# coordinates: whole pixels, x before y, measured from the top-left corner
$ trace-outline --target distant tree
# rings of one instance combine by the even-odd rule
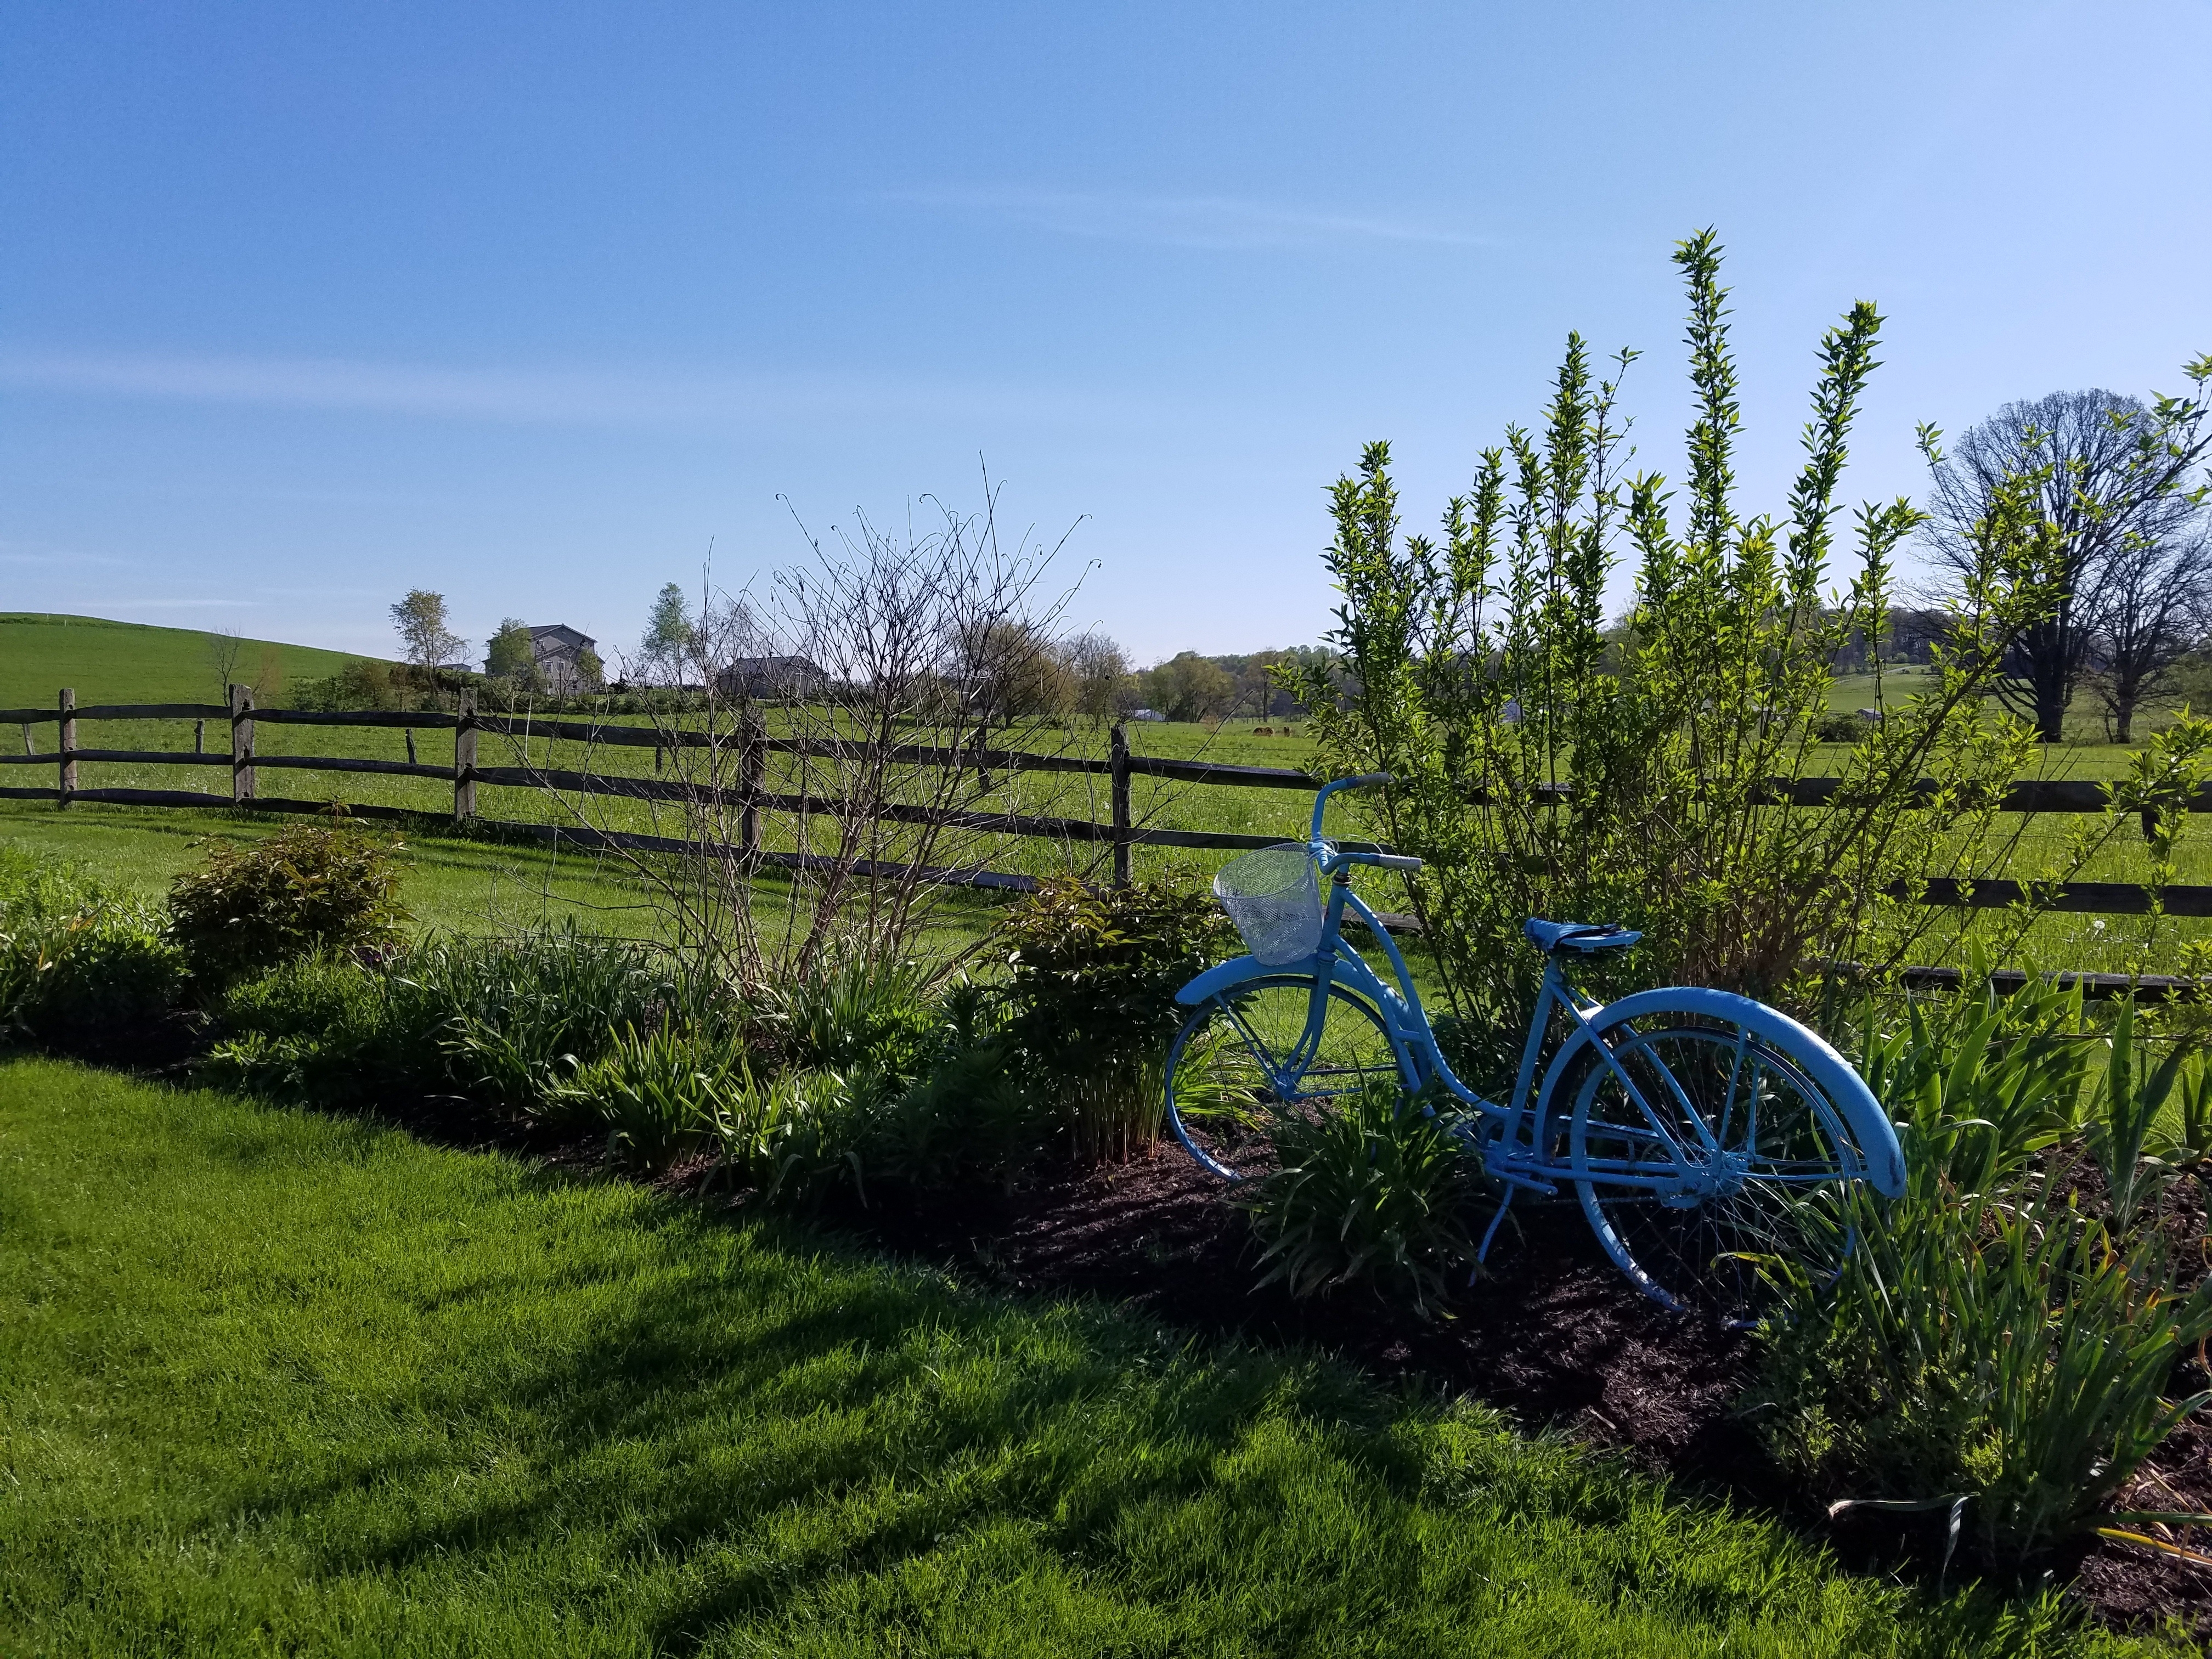
[[[516,617],[504,618],[487,645],[486,674],[510,683],[520,688],[534,689],[541,679],[529,626]]]
[[[460,656],[467,648],[467,641],[450,630],[445,596],[428,590],[411,590],[401,602],[390,608],[393,623],[403,641],[404,659],[417,671],[418,684],[434,685],[437,667]]]
[[[210,664],[216,675],[218,689],[218,701],[228,702],[228,687],[238,680],[238,665],[244,648],[244,641],[234,633],[223,629],[206,635]]]
[[[2144,705],[2167,700],[2178,689],[2177,671],[2212,631],[2212,527],[2199,520],[2161,541],[2129,542],[2112,553],[2100,583],[2099,620],[2090,684],[2105,708],[2111,737],[2119,744],[2132,742],[2132,720]]]
[[[1218,664],[1193,651],[1185,651],[1148,671],[1149,695],[1154,705],[1171,720],[1194,721],[1226,713],[1237,696],[1237,683],[1231,674]]]
[[[2036,402],[2014,402],[1966,432],[1951,454],[1933,456],[1931,512],[1925,532],[1939,567],[1954,593],[1973,575],[1984,526],[2008,480],[2032,480],[2041,515],[2054,532],[2057,599],[2046,615],[2023,629],[2008,652],[2000,695],[2008,707],[2033,724],[2042,742],[2061,741],[2064,715],[2083,679],[2097,665],[2100,641],[2142,632],[2137,620],[2115,623],[2112,609],[2147,599],[2150,590],[2130,586],[2125,574],[2134,558],[2186,537],[2197,507],[2187,487],[2212,438],[2196,404],[2160,398],[2151,406],[2106,390],[2054,393]],[[2212,370],[2209,362],[2189,365],[2189,373],[2201,382]]]
[[[1121,648],[1108,636],[1095,631],[1063,641],[1060,655],[1073,684],[1073,705],[1077,714],[1096,724],[1102,724],[1121,711],[1128,693],[1130,680],[1129,664]]]
[[[955,669],[954,678],[969,684],[973,702],[986,723],[1009,724],[1017,718],[1062,717],[1074,706],[1075,683],[1056,646],[1041,625],[1031,622],[994,619],[978,625],[964,642],[963,659]]]
[[[579,650],[576,665],[577,676],[582,688],[588,690],[596,690],[605,688],[604,662],[595,652],[586,647]]]
[[[654,600],[641,644],[641,665],[647,678],[660,677],[680,682],[682,666],[695,641],[696,633],[682,586],[672,582],[664,585]]]

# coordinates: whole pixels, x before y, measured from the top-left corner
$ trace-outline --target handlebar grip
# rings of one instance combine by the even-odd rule
[[[1393,781],[1393,775],[1384,774],[1359,775],[1344,780],[1341,787],[1355,788],[1389,784]]]
[[[1407,855],[1382,854],[1378,856],[1378,862],[1381,867],[1409,872],[1420,871],[1424,866],[1424,860],[1418,857]]]

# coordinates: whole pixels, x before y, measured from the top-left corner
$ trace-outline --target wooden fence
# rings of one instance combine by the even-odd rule
[[[73,690],[63,689],[53,708],[0,709],[0,727],[21,726],[25,753],[0,756],[0,765],[52,768],[53,787],[0,787],[0,799],[85,801],[156,807],[242,806],[270,812],[328,812],[331,802],[259,793],[259,772],[288,769],[433,779],[451,784],[453,817],[565,845],[648,852],[742,854],[781,868],[833,864],[827,856],[764,848],[759,814],[836,811],[840,803],[765,789],[767,756],[827,752],[820,741],[771,738],[760,732],[719,734],[480,713],[466,691],[457,712],[309,711],[256,708],[250,688],[233,685],[227,705],[184,703],[76,705]],[[1135,756],[1117,726],[1106,759],[1012,751],[901,745],[889,756],[897,764],[1095,775],[1109,781],[1109,821],[884,805],[874,815],[885,821],[938,822],[959,830],[1110,846],[1115,882],[1127,883],[1133,846],[1238,852],[1279,843],[1284,836],[1160,829],[1133,821],[1132,780],[1141,775],[1203,786],[1313,791],[1323,781],[1296,770]],[[741,841],[734,847],[584,826],[479,818],[475,795],[478,784],[524,787],[676,805],[714,800],[738,807]],[[720,792],[657,778],[477,763],[477,738],[482,733],[659,749],[702,746],[738,749],[737,789]],[[455,759],[449,766],[348,757],[258,754],[257,725],[453,731]],[[80,787],[77,768],[82,762],[197,766],[228,769],[228,792]],[[2119,915],[2148,914],[2152,896],[2140,884],[2075,881],[2037,884],[2036,900],[2049,910]],[[79,747],[78,723],[147,720],[194,721],[195,749],[143,750]],[[2023,781],[2011,787],[1998,810],[2021,813],[2102,813],[2109,805],[2106,787],[2094,782]],[[1921,902],[1942,908],[2006,908],[2029,896],[2017,881],[1931,879],[1917,896]],[[1832,803],[1842,784],[1837,778],[1778,779],[1770,802],[1816,807]],[[979,887],[1033,890],[1034,877],[976,868],[926,871],[927,878]],[[2157,896],[2167,915],[2212,917],[2212,885],[2175,885]],[[362,804],[346,806],[354,817],[399,819],[420,816],[404,809]],[[38,753],[33,732],[40,726],[59,726],[54,753]],[[210,752],[204,739],[210,722],[227,727],[228,741]],[[2188,802],[2189,811],[2212,811],[2212,786]],[[2081,975],[2094,989],[2123,976]],[[890,873],[863,863],[861,874]]]

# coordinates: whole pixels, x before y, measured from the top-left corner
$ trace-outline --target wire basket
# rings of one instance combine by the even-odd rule
[[[1324,921],[1316,864],[1309,848],[1303,843],[1285,843],[1256,850],[1230,861],[1214,877],[1213,890],[1255,958],[1267,965],[1285,965],[1312,957],[1320,945]]]

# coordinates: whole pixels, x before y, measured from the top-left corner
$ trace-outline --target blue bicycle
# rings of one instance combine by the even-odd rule
[[[1182,1146],[1213,1174],[1235,1182],[1272,1167],[1272,1122],[1283,1114],[1316,1114],[1333,1099],[1382,1078],[1442,1103],[1504,1194],[1480,1247],[1486,1254],[1514,1194],[1575,1193],[1607,1254],[1646,1295],[1672,1309],[1740,1319],[1757,1306],[1768,1264],[1779,1256],[1815,1269],[1849,1246],[1832,1196],[1856,1181],[1892,1197],[1904,1188],[1905,1164],[1895,1131],[1853,1067],[1816,1034],[1778,1011],[1742,996],[1698,987],[1645,990],[1600,1007],[1578,998],[1564,977],[1566,961],[1633,946],[1641,934],[1615,927],[1530,919],[1524,935],[1548,959],[1509,1103],[1484,1099],[1452,1074],[1402,957],[1376,915],[1351,889],[1355,866],[1417,872],[1419,859],[1341,849],[1321,833],[1327,800],[1339,791],[1389,782],[1379,775],[1335,780],[1317,793],[1309,841],[1261,849],[1231,862],[1214,888],[1251,952],[1199,975],[1177,994],[1192,1012],[1170,1046],[1164,1084],[1166,1119]],[[1387,957],[1395,984],[1387,984],[1339,933],[1347,909],[1364,923]]]

